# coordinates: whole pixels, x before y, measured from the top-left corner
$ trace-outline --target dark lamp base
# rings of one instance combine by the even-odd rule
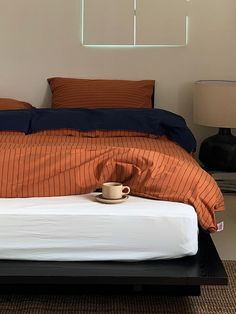
[[[210,137],[204,140],[201,145],[199,155],[200,160],[207,169],[207,170],[224,171],[232,172],[236,171],[236,137],[231,134],[231,130],[226,128],[220,128],[218,134]]]

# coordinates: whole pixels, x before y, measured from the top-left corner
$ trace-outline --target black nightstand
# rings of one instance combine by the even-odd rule
[[[210,170],[209,172],[207,169],[203,169],[206,171],[214,178],[220,188],[223,193],[236,193],[236,172],[230,172],[216,171]]]

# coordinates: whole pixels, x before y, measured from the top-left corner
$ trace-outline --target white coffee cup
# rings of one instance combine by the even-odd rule
[[[129,194],[130,192],[130,188],[127,186],[123,186],[122,183],[114,182],[105,182],[102,186],[102,197],[106,199],[114,199],[112,200],[120,199],[125,195]]]

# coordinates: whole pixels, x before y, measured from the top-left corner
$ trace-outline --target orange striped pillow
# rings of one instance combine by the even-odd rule
[[[32,109],[33,107],[28,103],[20,101],[14,99],[6,98],[0,98],[0,110],[7,110],[24,109]]]
[[[91,109],[100,108],[152,108],[152,99],[155,81],[153,80],[132,81],[124,80],[99,80],[85,79],[65,78],[56,77],[48,79],[52,93],[52,108],[87,108]]]

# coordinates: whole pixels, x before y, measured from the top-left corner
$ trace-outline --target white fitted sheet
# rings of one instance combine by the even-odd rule
[[[36,260],[65,261],[121,260],[126,261],[151,260],[167,258],[176,258],[196,254],[198,247],[198,226],[196,213],[192,206],[175,202],[160,201],[130,196],[127,202],[113,205],[102,204],[95,201],[95,193],[86,195],[58,197],[11,199],[0,199],[0,259]]]

